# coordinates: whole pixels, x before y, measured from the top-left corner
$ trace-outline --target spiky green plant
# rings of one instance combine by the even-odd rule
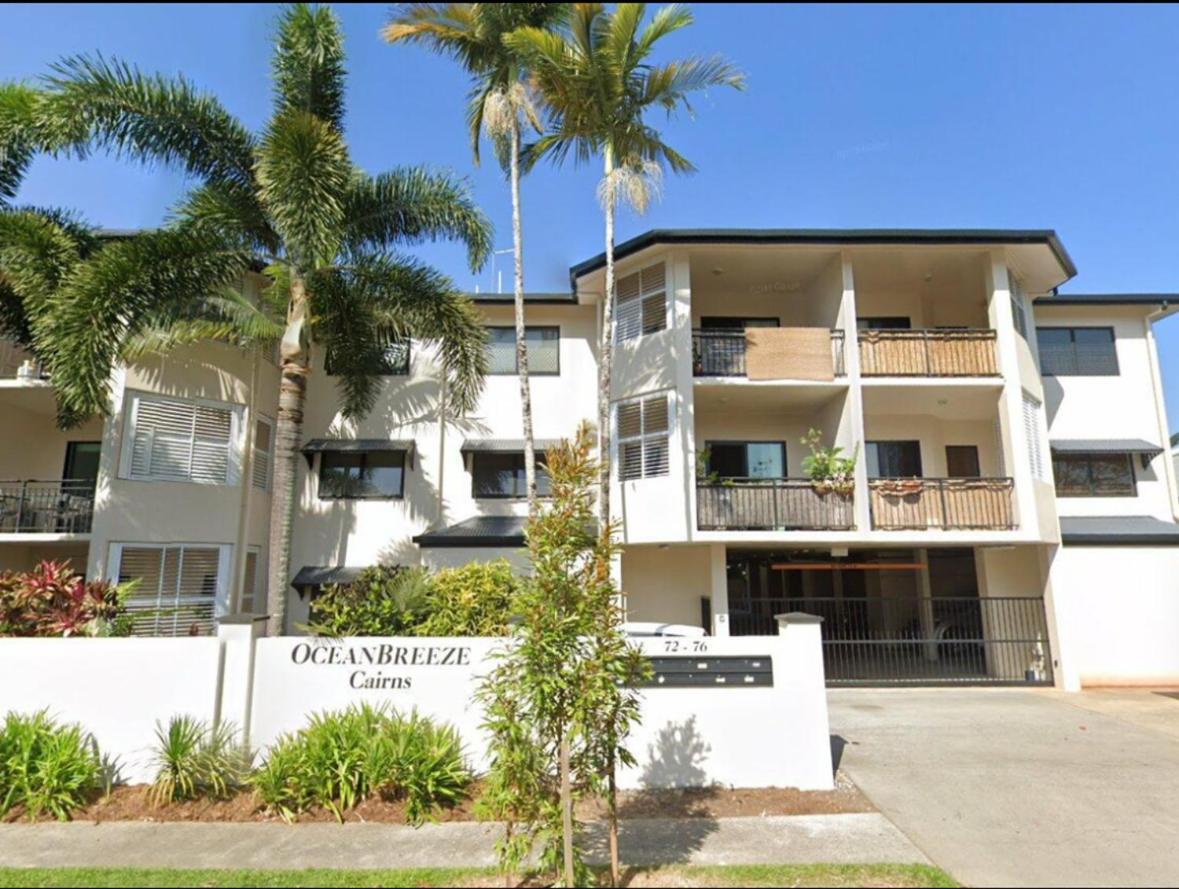
[[[142,162],[176,166],[198,182],[174,211],[172,225],[149,239],[133,238],[104,248],[95,261],[69,280],[54,308],[54,333],[46,346],[58,397],[68,418],[109,410],[109,373],[125,342],[161,325],[150,321],[154,306],[175,307],[182,320],[199,321],[190,301],[220,295],[262,256],[270,283],[263,305],[223,307],[259,333],[280,340],[281,386],[276,420],[268,599],[272,633],[284,632],[296,474],[308,376],[315,347],[331,355],[344,415],[356,418],[371,409],[378,392],[382,359],[391,345],[409,338],[435,341],[445,374],[449,404],[460,413],[476,403],[486,365],[485,332],[473,307],[445,276],[399,251],[406,246],[437,238],[464,242],[472,269],[480,268],[491,247],[490,227],[461,180],[420,167],[405,167],[370,176],[352,164],[344,134],[344,50],[339,20],[329,8],[298,4],[286,8],[279,17],[272,63],[273,113],[260,133],[251,132],[216,100],[180,77],[146,75],[127,63],[98,56],[77,56],[60,61],[31,102],[9,102],[16,119],[34,123],[9,130],[34,135],[37,149],[82,155],[102,149]],[[164,346],[192,336],[155,337]]]
[[[192,716],[182,715],[171,718],[166,726],[157,723],[154,760],[157,770],[156,776],[148,795],[155,806],[203,797],[214,799],[228,798],[245,784],[251,757],[239,742],[234,727],[225,722],[213,726]]]
[[[50,717],[45,710],[28,715],[8,712],[0,729],[0,817],[7,815],[14,807],[22,806],[30,819],[35,819],[46,813],[59,820],[68,820],[72,812],[88,803],[102,786],[103,765],[94,740],[79,725],[60,723]]]

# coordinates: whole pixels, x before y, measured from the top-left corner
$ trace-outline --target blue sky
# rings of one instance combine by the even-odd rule
[[[665,41],[667,54],[723,53],[747,72],[747,92],[718,91],[697,100],[695,117],[669,122],[666,138],[700,167],[695,176],[667,180],[663,199],[643,217],[625,215],[618,228],[620,240],[652,227],[1048,227],[1057,229],[1081,272],[1064,291],[1179,291],[1179,102],[1179,69],[1173,64],[1179,9],[1165,6],[899,7],[695,6],[697,25]],[[250,126],[260,126],[269,110],[268,65],[274,6],[6,5],[0,35],[0,79],[33,79],[63,54],[101,50],[152,71],[180,72],[216,95]],[[510,207],[502,177],[495,165],[472,166],[462,118],[466,81],[453,64],[413,47],[388,47],[377,38],[387,5],[339,6],[350,58],[348,138],[356,161],[371,172],[409,162],[448,167],[470,178],[477,198],[495,223],[500,247],[510,246]],[[109,158],[82,162],[39,160],[21,190],[22,202],[74,207],[95,223],[110,227],[156,226],[186,185],[172,170],[146,170]],[[524,182],[527,287],[539,290],[566,287],[568,266],[601,250],[601,224],[594,196],[597,168],[538,170]],[[1179,320],[1158,325],[1172,427],[1179,430]],[[471,276],[457,248],[438,244],[419,251],[466,287],[495,288],[491,269]]]

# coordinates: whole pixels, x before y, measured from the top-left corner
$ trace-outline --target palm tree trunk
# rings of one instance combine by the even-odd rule
[[[608,144],[604,152],[604,173],[606,181],[605,224],[605,254],[606,258],[605,287],[599,361],[598,419],[599,459],[599,486],[598,509],[600,527],[605,530],[610,520],[610,454],[611,448],[610,411],[615,277],[614,258],[615,196],[611,179],[614,167],[612,149]]]
[[[293,522],[296,503],[296,486],[309,361],[303,329],[308,310],[305,282],[299,273],[292,272],[287,325],[281,345],[281,376],[278,408],[275,426],[275,456],[269,537],[268,572],[268,634],[281,635],[286,629],[286,604],[290,578],[290,554]]]
[[[521,397],[525,469],[528,510],[530,517],[535,515],[537,506],[536,467],[526,337],[524,296],[523,256],[519,166],[520,130],[518,114],[514,111],[511,129],[511,148],[510,169],[513,222],[514,269],[514,293],[517,366]]]

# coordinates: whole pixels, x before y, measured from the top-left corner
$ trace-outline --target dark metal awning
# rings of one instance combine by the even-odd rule
[[[1060,517],[1062,543],[1066,545],[1134,545],[1179,546],[1179,524],[1162,520],[1151,516],[1087,516],[1083,517]]]
[[[329,452],[347,452],[351,453],[366,452],[389,452],[402,451],[407,452],[411,465],[413,461],[414,440],[368,439],[332,439],[322,438],[308,440],[301,449],[310,466],[310,464],[315,454]]]
[[[463,441],[461,448],[462,453],[483,452],[499,452],[510,453],[523,452],[525,443],[523,439],[468,439]],[[559,439],[534,439],[534,448],[537,453],[542,453],[558,445]]]
[[[365,568],[348,566],[303,566],[298,572],[291,582],[291,586],[302,592],[309,588],[333,584],[352,583]]]
[[[526,518],[521,516],[476,516],[447,527],[423,533],[414,537],[413,542],[424,548],[441,547],[457,548],[474,547],[521,547],[525,546],[524,529]]]
[[[1149,454],[1153,456],[1163,452],[1163,448],[1142,439],[1055,439],[1050,441],[1052,451],[1060,453],[1116,453]]]

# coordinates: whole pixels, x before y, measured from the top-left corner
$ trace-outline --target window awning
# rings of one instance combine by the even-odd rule
[[[524,532],[525,516],[476,516],[447,527],[423,533],[414,537],[413,542],[424,548],[509,547],[516,548],[525,546]]]
[[[1062,543],[1068,545],[1117,546],[1179,546],[1179,524],[1162,520],[1151,516],[1086,516],[1082,517],[1060,517]]]
[[[349,566],[303,566],[292,580],[291,585],[302,595],[311,588],[334,584],[353,583],[365,568]]]
[[[525,443],[523,439],[468,439],[463,441],[461,453],[488,452],[523,453]],[[537,454],[542,453],[560,444],[558,439],[534,439],[534,447]]]
[[[414,450],[414,440],[366,439],[330,439],[322,438],[308,440],[301,449],[310,466],[315,454],[329,452],[346,452],[350,453],[371,452],[385,452],[402,451],[407,452],[409,462],[412,466]]]
[[[1058,453],[1121,453],[1157,455],[1163,452],[1163,448],[1142,439],[1055,439],[1050,441],[1051,450]]]

